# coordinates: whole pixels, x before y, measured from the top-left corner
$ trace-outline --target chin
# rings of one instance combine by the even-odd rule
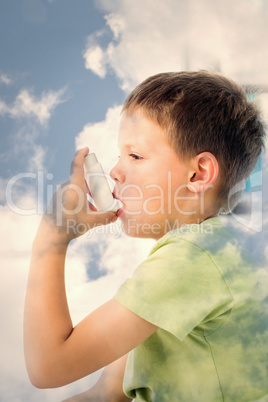
[[[161,231],[159,230],[151,230],[151,227],[149,223],[142,224],[138,222],[134,223],[129,221],[122,222],[123,226],[123,233],[129,237],[136,238],[153,239],[158,240],[163,235]]]

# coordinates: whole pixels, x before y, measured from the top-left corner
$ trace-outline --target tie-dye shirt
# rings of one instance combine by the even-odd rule
[[[158,326],[158,330],[144,342],[130,352],[126,367],[123,386],[125,393],[136,401],[172,402],[181,401],[215,402],[220,401],[241,402],[262,400],[268,401],[268,282],[267,271],[256,264],[245,250],[241,248],[237,239],[231,231],[223,227],[219,218],[212,218],[199,225],[187,225],[177,230],[171,231],[156,243],[148,257],[135,271],[132,278],[126,280],[114,297],[117,301],[146,320]]]

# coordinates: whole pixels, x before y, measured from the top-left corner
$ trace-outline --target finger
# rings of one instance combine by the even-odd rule
[[[72,161],[71,166],[70,174],[71,178],[71,181],[81,185],[81,187],[84,187],[84,182],[82,186],[82,181],[85,181],[84,172],[84,159],[86,155],[87,155],[89,151],[89,150],[88,146],[77,151]]]
[[[87,219],[92,221],[92,218],[94,218],[94,224],[95,226],[102,225],[106,225],[115,222],[117,219],[118,218],[115,212],[107,211],[108,212],[97,211],[93,211],[88,214]]]
[[[87,147],[80,149],[76,152],[71,164],[71,169],[70,173],[71,175],[75,174],[76,170],[79,169],[83,168],[84,160],[85,156],[89,153],[89,148]]]

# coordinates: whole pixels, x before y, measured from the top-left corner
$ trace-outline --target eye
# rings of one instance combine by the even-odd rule
[[[128,155],[130,156],[130,157],[136,160],[139,160],[144,159],[142,157],[136,154],[132,153]]]

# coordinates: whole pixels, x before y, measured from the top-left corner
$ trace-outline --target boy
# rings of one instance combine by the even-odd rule
[[[57,387],[76,380],[105,366],[104,374],[95,388],[72,400],[126,401],[132,398],[136,401],[255,401],[268,396],[268,281],[264,269],[257,266],[240,246],[234,234],[222,226],[218,216],[220,210],[228,211],[236,204],[238,196],[233,190],[236,185],[247,178],[256,163],[264,144],[264,130],[255,107],[248,103],[244,91],[233,82],[218,74],[202,71],[198,72],[164,73],[148,78],[131,93],[123,108],[119,133],[120,160],[110,173],[115,182],[115,197],[121,199],[124,206],[118,213],[89,211],[83,167],[84,158],[88,152],[87,148],[78,151],[73,161],[70,180],[55,197],[52,214],[44,216],[34,241],[25,308],[25,351],[27,368],[32,383],[38,387]],[[89,315],[74,328],[70,318],[64,287],[64,263],[68,243],[76,236],[75,231],[67,231],[69,218],[90,228],[115,221],[119,216],[122,222],[125,233],[131,236],[154,238],[157,242],[148,257],[120,288],[114,298]],[[55,224],[57,214],[61,215],[61,228]],[[57,209],[57,200],[62,199],[63,208]],[[125,397],[121,389],[124,370],[124,386]]]

